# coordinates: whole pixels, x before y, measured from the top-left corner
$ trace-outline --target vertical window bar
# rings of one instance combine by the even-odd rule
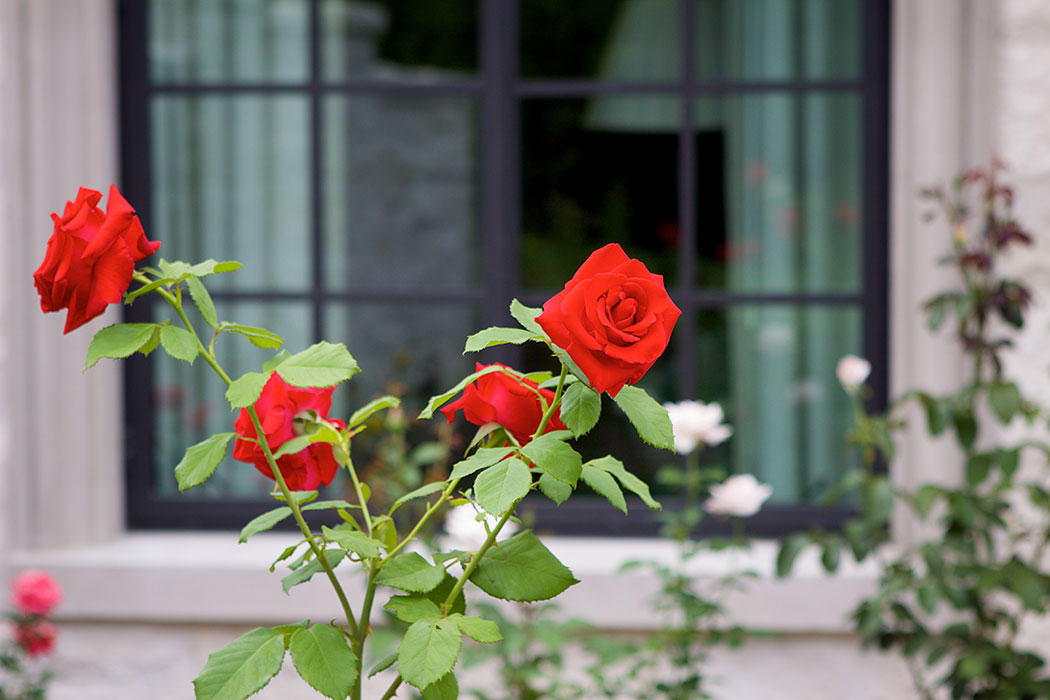
[[[694,287],[696,241],[698,236],[695,205],[697,168],[696,157],[696,142],[694,130],[693,45],[693,10],[694,0],[682,0],[680,6],[682,29],[681,73],[683,84],[680,94],[682,103],[680,115],[678,174],[679,178],[679,200],[678,275],[679,303],[683,308],[683,317],[676,327],[674,335],[678,358],[679,386],[684,391],[679,400],[692,398],[696,381],[696,374],[694,353],[696,329],[695,324],[695,308],[692,304],[681,302],[687,296],[684,292]]]
[[[312,329],[314,340],[318,341],[324,337],[324,318],[322,298],[325,283],[324,276],[322,234],[324,202],[321,173],[322,145],[321,141],[322,129],[320,27],[320,0],[309,0],[308,10],[309,92],[310,195],[311,199],[311,256],[312,278],[311,284],[312,300]]]
[[[481,114],[481,172],[480,176],[481,216],[485,295],[482,312],[485,323],[502,323],[506,321],[508,300],[519,290],[520,165],[517,153],[520,139],[518,109],[515,88],[518,76],[518,0],[479,0],[480,26],[480,45],[483,91]]]

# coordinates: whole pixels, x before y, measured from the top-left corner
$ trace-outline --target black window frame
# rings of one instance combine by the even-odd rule
[[[861,0],[861,72],[857,79],[729,80],[696,80],[692,69],[694,0],[680,0],[683,69],[679,80],[667,82],[605,82],[583,79],[524,79],[519,76],[518,0],[478,0],[479,64],[477,78],[405,83],[364,80],[323,80],[320,51],[320,0],[308,0],[309,72],[305,82],[266,82],[152,83],[147,60],[147,1],[118,0],[120,156],[122,190],[149,231],[151,192],[149,102],[155,94],[304,94],[309,97],[312,218],[310,229],[313,273],[312,287],[304,293],[221,293],[216,299],[310,300],[313,304],[312,326],[316,339],[324,337],[323,302],[334,300],[397,303],[425,300],[480,304],[483,326],[506,323],[506,303],[514,297],[539,306],[547,297],[522,288],[518,274],[521,218],[520,105],[527,99],[631,94],[672,95],[683,99],[678,139],[679,283],[670,292],[686,318],[694,318],[697,312],[741,303],[853,305],[863,313],[862,352],[872,363],[870,406],[876,410],[886,407],[888,378],[889,148],[889,90],[890,4],[887,0]],[[814,91],[854,93],[861,100],[862,215],[862,276],[860,293],[741,293],[693,288],[698,214],[694,195],[697,176],[695,131],[692,126],[695,97],[771,92],[798,94]],[[466,291],[337,292],[323,288],[321,216],[322,99],[330,94],[419,94],[469,96],[480,100],[480,224],[484,273],[480,288]],[[267,499],[210,499],[203,501],[157,495],[153,488],[153,410],[146,387],[151,386],[151,360],[137,356],[125,364],[125,446],[126,523],[131,529],[234,529],[273,504]],[[600,499],[574,498],[559,509],[539,498],[533,507],[538,529],[576,535],[655,535],[660,523],[644,508],[633,508],[627,518]],[[836,528],[855,511],[851,508],[771,505],[748,521],[748,533],[757,536],[777,536],[815,526]],[[675,332],[679,381],[682,386],[695,386],[695,323],[680,323]],[[124,312],[129,322],[149,318],[148,296]],[[721,526],[707,518],[705,527],[717,532]],[[667,499],[664,507],[675,508],[675,499]]]

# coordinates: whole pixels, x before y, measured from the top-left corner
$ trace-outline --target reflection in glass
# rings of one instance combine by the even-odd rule
[[[478,144],[476,107],[471,99],[452,97],[413,97],[383,95],[330,98],[324,102],[325,146],[323,155],[325,286],[335,289],[460,289],[474,285],[480,276],[480,248],[478,217]]]
[[[150,238],[164,242],[159,254],[173,260],[238,259],[246,268],[234,274],[215,277],[211,289],[285,289],[304,290],[310,288],[310,221],[308,125],[306,98],[286,96],[262,97],[166,96],[152,100],[152,205]]]
[[[187,447],[218,433],[231,432],[238,413],[231,412],[225,397],[225,386],[204,361],[200,359],[191,366],[175,360],[159,351],[152,354],[154,377],[152,402],[154,409],[154,461],[156,492],[162,496],[178,493],[173,469],[182,458]],[[216,305],[219,318],[250,326],[267,328],[285,337],[285,347],[291,352],[297,352],[310,344],[310,308],[308,303],[269,303],[247,302],[230,303],[218,301]],[[208,482],[187,492],[190,496],[202,498],[263,496],[273,488],[273,482],[259,474],[254,467],[227,457]],[[235,378],[248,371],[256,371],[275,351],[256,348],[245,338],[232,334],[222,334],[215,344],[217,359],[229,375]],[[180,323],[164,306],[166,315],[158,313],[157,320],[164,320],[170,315],[174,323]],[[187,315],[196,319],[194,310],[189,310]]]
[[[148,11],[150,39],[149,44],[149,70],[152,80],[170,82],[264,81],[306,80],[307,72],[307,0],[207,0],[203,2],[189,2],[185,0],[150,0]]]
[[[527,288],[561,288],[591,251],[608,242],[620,242],[632,257],[643,258],[651,271],[663,275],[670,285],[675,278],[676,244],[678,235],[677,186],[677,131],[663,125],[677,123],[680,101],[669,97],[604,96],[590,100],[533,100],[522,104],[522,168],[523,180],[522,281]]]
[[[728,466],[735,473],[754,473],[760,480],[774,485],[773,503],[817,503],[825,490],[843,474],[851,459],[844,440],[853,420],[850,404],[835,375],[835,365],[842,355],[859,353],[862,325],[858,308],[808,307],[788,305],[739,305],[723,311],[705,311],[697,316],[697,367],[699,374],[695,398],[722,403],[735,432],[730,440],[704,457]]]
[[[835,94],[795,95],[784,93],[699,100],[696,106],[697,152],[718,152],[719,158],[698,158],[698,284],[745,292],[858,292],[860,288],[861,219],[860,102],[856,96]],[[717,211],[724,206],[724,226],[713,225],[706,212]],[[710,195],[717,190],[725,199],[712,209]]]
[[[320,5],[322,28],[321,60],[323,77],[327,80],[358,79],[403,80],[411,81],[468,78],[477,72],[477,3],[461,0],[366,0],[322,0]]]

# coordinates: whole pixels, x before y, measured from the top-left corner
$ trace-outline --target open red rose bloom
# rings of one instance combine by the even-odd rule
[[[563,290],[545,303],[543,312],[535,319],[556,345],[565,350],[586,376],[593,389],[615,396],[625,384],[634,384],[645,374],[666,349],[672,331],[681,312],[668,295],[661,275],[650,273],[642,262],[628,257],[618,244],[612,243],[600,248],[590,255]]]
[[[102,193],[81,187],[74,202],[67,202],[61,218],[53,212],[54,230],[48,242],[45,258],[34,274],[34,283],[40,295],[42,311],[50,312],[68,309],[64,332],[68,333],[103,313],[108,304],[120,302],[132,280],[135,264],[151,255],[160,247],[160,242],[148,242],[135,211],[114,186],[110,186],[106,213],[97,207]]]
[[[11,584],[12,592],[12,602],[21,613],[27,615],[48,616],[61,600],[62,592],[56,581],[46,572],[39,570],[28,570],[15,577]]]
[[[533,436],[542,418],[543,409],[536,391],[540,393],[550,406],[554,398],[554,392],[539,388],[536,383],[526,379],[518,379],[501,372],[495,372],[478,378],[467,386],[460,399],[445,406],[441,410],[449,422],[453,420],[456,412],[462,408],[465,419],[478,426],[488,423],[499,423],[522,445],[526,444]],[[566,429],[557,411],[548,422],[543,432]],[[476,370],[480,371],[487,366],[477,363]]]
[[[288,384],[274,371],[267,382],[258,400],[254,403],[268,446],[274,452],[284,443],[298,436],[295,420],[297,416],[302,417],[310,416],[309,411],[341,429],[345,427],[345,422],[328,418],[334,387],[322,388],[298,388]],[[276,461],[290,491],[316,490],[321,485],[330,485],[338,469],[331,445],[326,443],[314,443],[298,453],[283,455]],[[234,458],[252,464],[267,477],[274,478],[261,446],[249,440],[236,439],[233,452]],[[241,409],[235,424],[236,435],[256,439],[256,433],[247,409]]]
[[[19,646],[30,656],[37,656],[49,653],[53,651],[57,634],[55,627],[49,622],[37,620],[30,622],[20,623],[13,626],[12,632],[15,643]]]

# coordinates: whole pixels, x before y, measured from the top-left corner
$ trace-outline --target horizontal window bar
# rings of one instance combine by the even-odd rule
[[[453,290],[409,289],[407,290],[342,290],[336,291],[316,290],[290,291],[216,290],[211,292],[212,299],[226,301],[320,301],[415,303],[422,301],[431,302],[478,302],[485,299],[484,291],[464,290]]]
[[[630,82],[571,80],[522,81],[514,88],[520,97],[557,97],[600,94],[653,93],[657,92],[693,96],[715,93],[738,92],[789,92],[862,90],[865,83],[855,80],[828,80],[769,81],[702,81],[690,83],[681,81],[665,82]]]
[[[311,83],[307,82],[227,82],[203,83],[183,82],[151,84],[148,88],[152,94],[269,94],[310,93],[316,90],[325,93],[352,93],[385,94],[401,93],[474,94],[482,91],[482,83],[475,80],[453,81],[399,81],[354,80],[348,81]]]

